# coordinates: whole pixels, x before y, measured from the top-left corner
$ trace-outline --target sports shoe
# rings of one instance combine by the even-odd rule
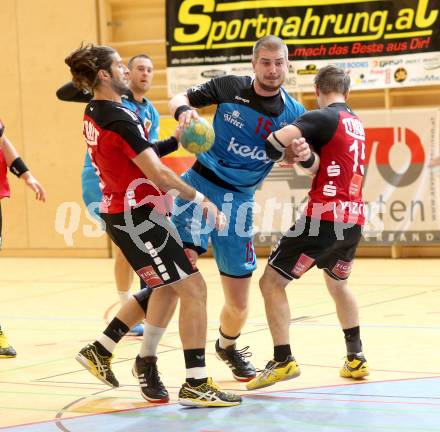
[[[238,405],[242,402],[242,398],[239,396],[232,393],[221,391],[217,385],[213,382],[212,378],[208,378],[206,383],[194,387],[185,381],[180,390],[178,396],[179,397],[178,402],[182,405],[196,407],[226,407]]]
[[[273,360],[269,361],[264,369],[252,380],[247,383],[245,387],[249,390],[252,390],[267,387],[281,381],[292,379],[300,375],[301,372],[299,367],[293,356],[288,356],[284,362],[277,362]]]
[[[138,336],[142,336],[144,333],[144,328],[143,324],[139,323],[138,323],[130,329],[127,333],[127,335]]]
[[[340,370],[340,376],[346,378],[350,378],[359,379],[369,375],[369,370],[367,362],[363,354],[359,353],[354,355],[348,355],[345,359],[344,364]]]
[[[119,387],[119,383],[112,371],[111,366],[111,360],[113,356],[107,356],[99,354],[95,345],[89,344],[80,350],[80,352],[74,358],[93,375],[101,381],[111,387]]]
[[[157,403],[165,403],[169,401],[169,394],[161,380],[159,374],[157,367],[157,357],[154,356],[141,358],[138,354],[132,369],[133,376],[137,378],[139,382],[142,397],[150,402]]]
[[[215,346],[216,354],[218,359],[226,363],[232,371],[233,377],[238,381],[242,382],[246,382],[252,380],[256,375],[256,370],[250,361],[245,359],[249,357],[253,354],[248,351],[249,345],[237,351],[235,344],[228,347],[224,349],[220,347],[218,339]]]
[[[4,332],[3,332],[0,327],[0,358],[12,358],[16,357],[17,354],[14,348],[10,345],[6,336]]]

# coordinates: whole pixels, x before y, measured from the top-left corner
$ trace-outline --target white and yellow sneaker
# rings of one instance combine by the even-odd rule
[[[253,390],[270,386],[278,382],[292,379],[299,376],[301,372],[299,367],[293,356],[289,356],[284,362],[277,362],[273,360],[269,361],[264,369],[253,379],[246,384],[246,388],[249,390]]]

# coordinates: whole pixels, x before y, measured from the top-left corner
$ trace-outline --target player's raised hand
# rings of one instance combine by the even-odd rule
[[[22,174],[20,178],[22,178],[25,182],[25,184],[29,187],[35,192],[37,200],[45,202],[46,198],[46,193],[43,187],[31,173],[32,172],[28,171],[23,174]]]
[[[199,116],[198,112],[194,109],[190,109],[192,110],[187,110],[182,112],[179,116],[178,120],[180,129],[182,130],[187,127],[188,127],[192,119],[197,119]]]

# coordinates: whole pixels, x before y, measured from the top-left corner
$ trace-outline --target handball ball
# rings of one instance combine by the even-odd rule
[[[212,146],[214,142],[215,136],[214,130],[212,126],[208,121],[200,117],[196,119],[192,119],[188,127],[184,128],[181,134],[180,141],[183,147],[190,152],[196,154],[202,153],[208,151]]]

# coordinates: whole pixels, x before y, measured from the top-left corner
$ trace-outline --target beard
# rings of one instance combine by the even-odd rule
[[[113,78],[111,82],[111,86],[114,91],[120,96],[124,95],[129,89],[127,84],[124,80],[120,79],[115,79]]]
[[[260,80],[257,77],[256,79],[260,87],[264,90],[270,92],[274,92],[278,90],[279,90],[282,85],[282,83],[281,83],[278,85],[269,85],[264,83]]]

